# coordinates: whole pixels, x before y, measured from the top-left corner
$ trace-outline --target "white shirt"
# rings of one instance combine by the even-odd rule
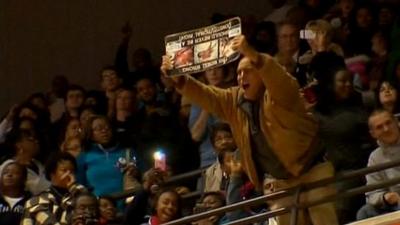
[[[4,200],[8,203],[11,209],[14,208],[14,207],[17,203],[23,199],[23,197],[14,198],[5,196],[3,196]]]

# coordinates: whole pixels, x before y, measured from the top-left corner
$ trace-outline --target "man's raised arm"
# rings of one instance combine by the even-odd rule
[[[189,99],[193,103],[199,106],[203,109],[213,114],[222,120],[226,120],[232,113],[235,109],[233,102],[234,97],[230,89],[223,89],[216,87],[207,85],[202,83],[187,75],[177,76],[167,76],[167,70],[171,70],[173,62],[169,56],[163,56],[161,70],[163,79],[167,79],[171,82],[178,92]]]

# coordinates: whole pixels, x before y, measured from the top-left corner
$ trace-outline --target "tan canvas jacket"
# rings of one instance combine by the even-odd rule
[[[267,141],[278,158],[292,176],[297,176],[301,174],[305,166],[313,160],[314,156],[312,149],[316,139],[318,127],[315,119],[310,115],[306,111],[299,93],[299,86],[295,78],[286,72],[284,68],[268,55],[263,54],[264,63],[259,71],[262,76],[262,81],[266,88],[263,98],[260,99],[260,126],[264,134]],[[260,179],[257,175],[255,165],[252,158],[251,149],[249,123],[248,118],[242,110],[238,108],[238,102],[244,91],[238,87],[234,87],[227,89],[222,89],[215,87],[205,85],[188,76],[177,85],[177,89],[192,102],[230,124],[233,135],[241,154],[242,164],[251,181],[256,187],[261,188],[261,184]]]

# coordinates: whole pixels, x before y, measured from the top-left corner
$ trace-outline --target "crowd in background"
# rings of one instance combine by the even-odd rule
[[[127,60],[131,36],[130,24],[126,24],[121,30],[123,37],[117,50],[115,61],[104,67],[92,78],[100,81],[98,90],[88,90],[76,84],[69,83],[68,76],[59,75],[53,78],[50,90],[34,93],[8,110],[0,122],[0,224],[103,224],[146,224],[157,225],[188,215],[216,208],[264,194],[256,190],[241,168],[240,155],[228,124],[181,96],[160,73],[159,66],[146,48],[138,48],[133,52],[131,69]],[[262,22],[246,17],[242,18],[242,31],[253,48],[274,57],[301,85],[299,92],[304,98],[304,107],[318,119],[320,127],[319,135],[325,144],[325,158],[332,162],[337,172],[345,172],[367,167],[371,152],[377,147],[376,140],[383,142],[377,135],[370,136],[372,123],[368,123],[369,114],[376,108],[381,108],[397,117],[400,113],[400,10],[396,1],[336,0],[301,0],[297,2],[271,0],[274,9]],[[366,204],[370,206],[393,206],[400,203],[400,197],[390,202],[386,200],[374,202],[363,194],[336,202],[339,219],[341,224],[368,217],[356,212]],[[222,88],[236,86],[236,62],[191,76],[206,84]],[[197,221],[196,224],[221,224],[261,212],[270,210],[266,204],[258,207],[243,209]],[[200,168],[204,169],[203,175],[195,182],[187,182],[174,185],[164,185],[169,177]],[[336,183],[337,190],[344,190],[366,184],[372,177]],[[185,203],[181,197],[195,189],[203,193],[195,205]],[[116,200],[108,196],[128,189],[136,192],[134,199]],[[154,154],[157,150],[166,155],[166,168],[154,168]],[[211,24],[222,21],[234,15],[213,14]],[[274,224],[272,220],[262,224]]]

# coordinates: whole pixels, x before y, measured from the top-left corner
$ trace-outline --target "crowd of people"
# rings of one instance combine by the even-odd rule
[[[396,1],[316,0],[285,1],[271,0],[273,11],[262,21],[257,22],[248,17],[242,17],[242,34],[232,40],[232,48],[241,54],[241,60],[196,74],[180,76],[167,76],[167,71],[172,68],[174,58],[163,56],[161,64],[155,63],[148,49],[138,48],[133,53],[132,70],[127,60],[132,32],[128,23],[121,29],[123,36],[114,61],[101,69],[99,90],[88,90],[76,84],[70,84],[67,76],[59,75],[54,77],[49,91],[34,93],[8,110],[0,122],[0,224],[43,225],[138,225],[143,224],[158,225],[189,215],[206,211],[284,189],[330,177],[339,172],[347,172],[395,160],[400,152],[400,131],[398,118],[400,114],[400,6]],[[343,224],[399,210],[400,188],[395,185],[390,187],[300,210],[298,215],[300,224],[330,225]],[[317,200],[325,196],[364,185],[376,184],[398,176],[398,168],[391,168],[362,177],[344,181],[303,193],[299,201]],[[290,205],[291,201],[284,198],[192,222],[199,225],[216,225]],[[169,177],[201,168],[202,176],[193,182],[167,183]],[[291,223],[288,213],[259,223],[285,225]],[[194,205],[184,199],[192,191],[200,191],[202,195]],[[134,192],[133,198],[115,199],[112,195],[127,190]],[[213,14],[211,24],[222,21],[234,15]],[[155,153],[163,155],[163,167],[153,161],[158,159]]]

